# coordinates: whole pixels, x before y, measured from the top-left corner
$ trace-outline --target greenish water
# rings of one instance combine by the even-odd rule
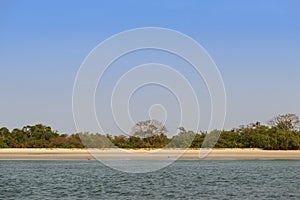
[[[177,161],[168,167],[155,172],[143,174],[129,174],[113,170],[96,161],[0,161],[0,199],[94,199],[300,199],[300,161]]]

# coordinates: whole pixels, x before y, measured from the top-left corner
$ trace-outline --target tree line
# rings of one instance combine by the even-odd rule
[[[204,132],[197,133],[180,127],[178,134],[172,137],[167,137],[167,128],[160,122],[156,120],[148,120],[139,122],[132,128],[132,132],[131,136],[119,135],[114,136],[110,135],[86,133],[64,134],[60,134],[52,129],[51,127],[40,124],[32,126],[26,126],[20,129],[14,129],[11,131],[5,127],[0,129],[0,148],[91,148],[112,148],[116,147],[123,148],[188,148],[212,147],[217,148],[259,148],[269,150],[300,150],[300,120],[298,116],[294,114],[287,114],[276,116],[267,123],[270,125],[264,125],[259,122],[253,123],[230,130],[211,131],[210,133]]]

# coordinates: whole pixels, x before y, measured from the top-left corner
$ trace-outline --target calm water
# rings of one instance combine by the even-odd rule
[[[155,172],[144,174],[129,174],[116,171],[106,167],[95,161],[0,161],[0,199],[276,199],[300,199],[300,161],[178,161],[166,168]]]

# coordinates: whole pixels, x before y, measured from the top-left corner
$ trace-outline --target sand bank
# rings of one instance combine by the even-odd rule
[[[191,149],[185,151],[178,149],[163,149],[165,150],[158,149],[152,150],[142,149],[136,150],[114,149],[0,149],[0,160],[92,160],[96,158],[99,159],[117,159],[136,160],[153,160],[176,159],[179,154],[183,153],[179,159],[194,160],[204,159],[207,160],[255,160],[300,160],[300,151],[294,151],[290,150],[286,151],[273,151],[257,149],[213,149],[208,155],[203,158],[199,158],[199,150]]]

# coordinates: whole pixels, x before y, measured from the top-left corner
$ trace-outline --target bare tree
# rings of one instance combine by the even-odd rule
[[[136,123],[134,127],[132,129],[132,135],[137,137],[144,138],[152,137],[153,136],[167,133],[167,129],[162,123],[157,120],[148,120],[144,121],[141,121]]]
[[[285,115],[280,115],[275,117],[268,122],[269,124],[270,125],[284,131],[292,131],[299,130],[300,126],[300,120],[298,116],[294,114],[283,114]]]

